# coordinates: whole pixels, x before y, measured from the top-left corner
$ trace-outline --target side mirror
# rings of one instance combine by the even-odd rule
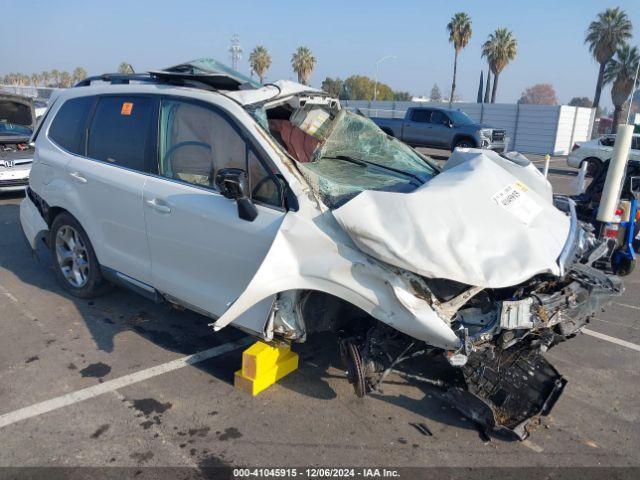
[[[640,194],[640,176],[632,176],[630,179],[630,189],[632,194],[636,195]]]
[[[219,189],[221,194],[226,198],[236,200],[239,218],[249,221],[253,221],[257,217],[258,212],[255,206],[247,195],[248,188],[248,179],[245,171],[237,168],[224,168],[219,170],[215,177],[215,184]]]

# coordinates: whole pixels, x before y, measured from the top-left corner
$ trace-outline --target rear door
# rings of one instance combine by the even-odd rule
[[[432,132],[431,133],[432,127],[430,120],[432,110],[425,108],[414,108],[405,120],[403,128],[403,136],[402,140],[409,145],[422,146],[428,146],[433,145]]]
[[[151,253],[153,285],[163,293],[198,311],[215,316],[220,316],[248,285],[269,250],[285,214],[281,195],[273,169],[260,154],[247,135],[225,111],[207,103],[167,98],[161,101],[157,171],[147,181],[144,191],[144,206],[148,241]],[[253,222],[240,219],[236,202],[222,196],[215,185],[214,177],[221,168],[240,168],[248,172],[253,203],[257,206],[258,216]],[[265,310],[261,318],[264,325]]]
[[[155,154],[156,99],[150,96],[122,95],[110,95],[96,97],[87,127],[83,156],[72,156],[67,166],[67,172],[79,212],[79,220],[89,235],[100,263],[115,272],[148,285],[151,281],[151,267],[145,227],[143,205],[143,189],[147,176],[148,166]]]

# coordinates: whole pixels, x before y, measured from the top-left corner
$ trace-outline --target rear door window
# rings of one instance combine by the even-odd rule
[[[150,139],[152,129],[153,107],[154,101],[151,97],[112,96],[99,98],[89,129],[89,135],[87,145],[87,157],[138,171],[146,171],[145,162],[148,147],[152,147]]]
[[[426,123],[430,122],[431,112],[431,110],[425,109],[417,109],[413,111],[411,119],[415,122]]]
[[[64,149],[72,153],[79,155],[85,155],[85,128],[88,116],[94,101],[94,97],[80,97],[67,100],[58,111],[50,126],[48,135],[51,140]]]

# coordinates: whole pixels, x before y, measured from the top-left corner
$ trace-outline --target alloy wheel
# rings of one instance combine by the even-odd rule
[[[90,267],[87,249],[78,231],[69,225],[63,225],[57,232],[55,240],[55,251],[58,264],[63,275],[69,284],[76,288],[82,288],[87,282],[89,278]]]

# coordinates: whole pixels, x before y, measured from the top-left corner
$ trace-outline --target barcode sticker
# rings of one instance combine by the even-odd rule
[[[511,185],[506,186],[491,197],[496,204],[503,208],[516,217],[526,225],[529,225],[537,216],[541,212],[542,208],[528,193],[529,189],[524,183],[518,181]]]

